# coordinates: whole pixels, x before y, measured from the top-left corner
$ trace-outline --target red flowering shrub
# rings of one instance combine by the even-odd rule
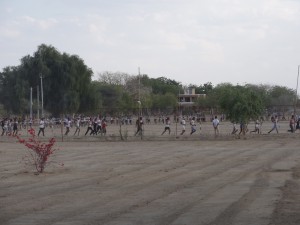
[[[44,143],[40,141],[36,138],[35,130],[31,128],[28,131],[31,137],[27,140],[23,139],[18,135],[15,137],[18,139],[19,143],[23,144],[29,149],[33,151],[29,151],[30,156],[29,157],[29,161],[32,162],[36,169],[38,173],[43,173],[43,172],[48,162],[50,157],[57,149],[53,149],[55,142],[55,138],[49,138],[48,143]]]

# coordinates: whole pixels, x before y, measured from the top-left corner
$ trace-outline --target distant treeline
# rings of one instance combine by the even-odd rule
[[[7,114],[28,115],[30,110],[30,89],[32,88],[33,103],[32,108],[35,113],[40,105],[43,96],[43,110],[48,114],[54,116],[73,113],[118,115],[123,114],[135,114],[142,109],[147,112],[169,112],[178,108],[178,94],[188,87],[194,87],[197,94],[206,94],[206,98],[202,98],[189,110],[198,111],[211,108],[228,114],[227,106],[253,109],[259,106],[258,114],[267,111],[285,112],[296,103],[295,91],[281,86],[257,85],[247,84],[242,86],[224,83],[214,86],[209,82],[202,84],[194,84],[184,85],[179,82],[162,76],[158,78],[151,78],[146,74],[135,75],[119,72],[104,72],[97,74],[97,80],[92,80],[93,72],[79,56],[59,52],[55,47],[42,44],[33,55],[28,55],[23,57],[19,66],[5,67],[0,74],[0,104],[3,112]],[[240,104],[235,106],[236,101]]]

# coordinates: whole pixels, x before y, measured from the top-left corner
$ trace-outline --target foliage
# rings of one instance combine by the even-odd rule
[[[167,93],[164,95],[153,95],[153,108],[158,109],[169,109],[173,110],[177,105],[177,100],[176,96],[175,96],[171,93]]]
[[[178,82],[177,82],[174,80],[169,79],[165,77],[153,78],[148,78],[148,76],[144,76],[142,80],[146,87],[147,86],[152,88],[152,93],[155,94],[165,95],[166,93],[170,93],[176,96],[178,95],[179,91],[181,88],[181,84]]]
[[[35,167],[36,171],[39,173],[43,173],[47,164],[49,163],[49,159],[52,154],[58,149],[53,149],[55,142],[55,138],[49,138],[48,143],[44,143],[38,140],[37,139],[34,128],[29,130],[28,130],[28,131],[31,137],[26,140],[17,135],[16,138],[18,139],[19,143],[23,144],[30,150],[29,153],[30,155],[28,159]]]
[[[232,122],[240,122],[247,123],[251,119],[256,119],[260,117],[265,107],[262,97],[258,93],[247,87],[239,86],[230,86],[230,88],[225,86],[220,89],[221,93],[219,102],[221,108],[227,116]]]
[[[290,106],[294,105],[295,101],[295,91],[291,89],[281,86],[272,86],[274,87],[269,87],[267,90],[268,105],[269,107],[273,106],[278,107]]]
[[[42,44],[32,56],[26,56],[21,59],[21,65],[17,67],[6,67],[0,75],[0,100],[6,109],[13,112],[21,114],[29,111],[29,99],[30,87],[32,87],[34,91],[33,96],[37,95],[37,89],[41,90],[40,83],[43,78],[44,108],[56,116],[62,113],[75,112],[80,111],[85,109],[81,105],[82,101],[87,99],[89,89],[91,82],[92,70],[85,65],[82,59],[75,55],[70,55],[66,53],[61,54],[53,47]]]
[[[121,72],[107,72],[98,73],[98,80],[92,81],[93,72],[84,62],[79,56],[59,52],[55,47],[42,44],[38,48],[32,55],[27,55],[22,58],[19,66],[4,68],[0,75],[0,101],[6,113],[11,114],[29,114],[29,100],[30,88],[33,87],[33,109],[35,113],[38,109],[37,98],[39,89],[39,98],[41,101],[41,79],[43,82],[43,106],[45,111],[49,112],[54,116],[60,116],[61,114],[84,113],[90,113],[119,115],[136,113],[140,107],[148,112],[152,109],[163,111],[176,107],[178,94],[183,92],[183,86],[181,83],[163,76],[156,78],[150,78],[147,74],[135,75],[131,75]],[[248,84],[240,87],[241,91],[247,91],[246,96],[250,90],[260,96],[260,100],[271,112],[278,111],[283,112],[293,105],[296,101],[295,91],[282,86],[252,85]],[[202,84],[191,84],[186,87],[194,87],[197,94],[206,94],[206,98],[197,100],[196,106],[207,109],[213,109],[219,111],[220,107],[220,100],[224,98],[223,93],[228,94],[231,88],[235,87],[229,83],[220,84],[215,87],[209,82]],[[140,100],[141,104],[137,104]]]
[[[130,75],[126,73],[117,72],[115,73],[107,71],[100,73],[98,73],[98,81],[101,83],[111,85],[123,85],[127,83],[128,79],[130,79]]]
[[[195,88],[195,93],[198,94],[208,94],[213,90],[213,86],[211,82],[208,82],[202,85],[200,85],[190,84],[189,87],[191,87]]]

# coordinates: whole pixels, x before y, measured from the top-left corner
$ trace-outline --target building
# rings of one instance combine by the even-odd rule
[[[179,101],[178,103],[180,108],[184,108],[193,107],[195,103],[196,103],[199,98],[205,98],[206,96],[206,94],[196,94],[195,92],[195,88],[188,88],[184,89],[184,94],[179,94],[178,99],[179,97]]]

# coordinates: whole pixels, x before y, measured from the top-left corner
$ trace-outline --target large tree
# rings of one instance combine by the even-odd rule
[[[227,85],[220,88],[220,96],[219,103],[221,108],[226,115],[228,119],[229,119],[233,122],[237,122],[248,123],[250,119],[255,119],[260,118],[265,108],[264,101],[262,97],[259,93],[248,87],[244,86],[238,86]]]
[[[43,91],[44,109],[56,115],[63,113],[68,113],[88,110],[86,104],[82,104],[89,97],[94,97],[89,95],[92,74],[93,74],[92,70],[85,65],[83,60],[75,55],[70,55],[66,53],[61,53],[52,46],[48,46],[43,43],[32,56],[28,55],[21,59],[21,65],[13,68],[9,67],[5,68],[1,74],[0,72],[0,95],[3,96],[0,100],[6,109],[15,113],[23,113],[28,106],[30,86],[34,91],[34,96],[37,96],[37,89],[41,92],[41,81],[43,81]],[[16,107],[10,103],[12,102],[19,107]],[[89,107],[95,107],[93,104]],[[5,100],[9,98],[9,102]],[[97,101],[89,101],[93,102]]]

